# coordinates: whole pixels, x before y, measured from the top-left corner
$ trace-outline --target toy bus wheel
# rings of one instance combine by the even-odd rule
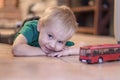
[[[87,64],[90,64],[92,62],[89,60],[87,60]]]
[[[99,58],[98,61],[98,63],[103,63],[103,59],[101,58]]]

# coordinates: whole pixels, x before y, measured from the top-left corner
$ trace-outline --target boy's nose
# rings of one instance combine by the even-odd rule
[[[51,50],[55,50],[56,46],[56,44],[57,43],[54,42],[50,43],[49,47]]]

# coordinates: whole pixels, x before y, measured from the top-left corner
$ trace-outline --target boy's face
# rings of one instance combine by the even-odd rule
[[[40,31],[39,38],[39,43],[42,50],[47,54],[60,51],[64,49],[65,45],[65,44],[67,41],[67,40],[71,38],[70,32],[69,34],[67,29],[66,31],[63,26],[62,28],[61,25],[57,24],[53,24],[48,26],[42,27],[41,27],[39,31]]]

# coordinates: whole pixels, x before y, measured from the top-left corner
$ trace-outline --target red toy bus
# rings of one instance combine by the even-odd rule
[[[81,62],[92,63],[102,63],[107,61],[120,60],[120,44],[106,44],[102,45],[98,45],[88,46],[80,47],[80,53],[79,51],[80,54],[79,59]]]

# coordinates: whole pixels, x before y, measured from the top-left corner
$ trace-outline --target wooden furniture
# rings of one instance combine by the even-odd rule
[[[21,19],[21,15],[19,7],[19,1],[17,0],[0,0],[1,4],[0,2],[0,19],[4,19],[13,20],[20,20]]]
[[[0,43],[2,43],[13,44],[14,39],[16,34],[18,30],[17,26],[16,28],[0,28]]]
[[[17,31],[17,25],[16,25],[21,19],[21,15],[19,7],[19,0],[0,0],[0,23],[1,21],[0,26],[0,42],[5,43],[7,43],[12,44],[13,42],[14,37]]]
[[[112,1],[110,0],[77,0],[79,1],[75,3],[72,1],[78,1],[76,0],[67,0],[68,5],[69,5],[75,14],[78,22],[79,23],[79,27],[78,32],[87,33],[96,34],[94,35],[105,34],[109,34],[109,30],[110,16],[111,15],[110,10],[110,4],[108,4]],[[91,3],[90,1],[92,1],[92,5]],[[89,1],[87,2],[84,1]],[[85,3],[82,3],[83,2]],[[78,6],[75,6],[76,5]]]

